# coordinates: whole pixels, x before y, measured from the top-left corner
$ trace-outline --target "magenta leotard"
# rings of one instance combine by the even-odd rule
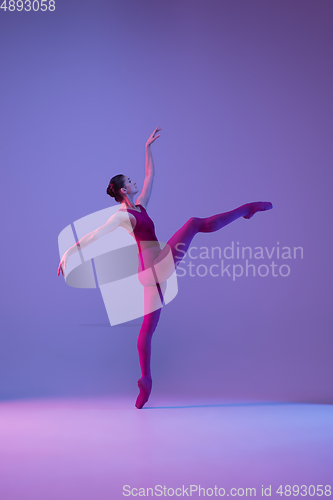
[[[135,205],[140,207],[141,213],[133,209],[125,209],[131,212],[135,216],[136,220],[136,224],[133,231],[134,236],[140,248],[139,241],[158,241],[155,232],[155,227],[153,222],[142,205]],[[121,211],[126,211],[123,209],[118,209]]]
[[[155,228],[154,224],[152,220],[147,213],[146,209],[142,205],[138,204],[142,212],[139,212],[134,209],[118,209],[121,211],[129,211],[134,215],[136,219],[136,223],[133,231],[133,235],[137,243],[139,256],[139,266],[138,270],[139,276],[141,272],[149,267],[153,267],[150,255],[146,255],[145,260],[143,257],[143,250],[141,246],[141,242],[152,242],[156,241],[158,244],[158,251],[160,251],[160,246],[155,232]],[[153,269],[153,271],[155,278],[155,283],[159,289],[159,284],[156,276]],[[159,290],[162,302],[163,304],[163,296]],[[156,253],[154,251],[153,260],[156,256]]]

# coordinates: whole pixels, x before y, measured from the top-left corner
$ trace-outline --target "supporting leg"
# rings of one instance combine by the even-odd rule
[[[158,311],[154,311],[144,316],[144,317],[137,341],[137,345],[139,356],[140,365],[142,377],[151,377],[150,360],[151,362],[151,344],[152,336],[157,326],[161,311],[161,309],[156,310]]]
[[[152,389],[152,382],[150,362],[151,362],[151,347],[152,337],[158,323],[160,317],[162,305],[158,287],[154,286],[145,287],[144,292],[144,298],[145,314],[139,334],[137,343],[140,365],[142,376],[138,381],[140,392],[135,405],[140,410],[148,400]],[[161,283],[160,286],[163,294],[166,287],[166,283]]]

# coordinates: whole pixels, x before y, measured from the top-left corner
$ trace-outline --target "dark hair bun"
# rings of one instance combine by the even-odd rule
[[[125,182],[125,176],[122,174],[118,174],[111,179],[107,188],[106,193],[112,197],[118,202],[122,202],[123,197],[122,196],[121,190],[124,186]]]
[[[106,192],[107,192],[107,194],[114,198],[115,198],[115,194],[111,186],[109,185]]]

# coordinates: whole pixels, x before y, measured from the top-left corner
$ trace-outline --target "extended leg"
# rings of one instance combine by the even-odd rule
[[[177,267],[187,251],[194,236],[199,232],[214,232],[246,214],[246,210],[242,207],[237,208],[237,209],[205,218],[200,218],[194,217],[190,219],[172,236],[168,242],[174,258],[175,266]]]
[[[213,232],[220,229],[241,217],[250,218],[258,211],[268,210],[272,208],[272,204],[268,202],[255,202],[243,205],[231,211],[204,218],[200,218],[194,217],[190,219],[170,238],[167,244],[154,261],[154,265],[155,265],[164,260],[169,251],[171,250],[173,256],[175,268],[179,264],[187,251],[194,236],[199,232]],[[163,279],[167,279],[169,270],[165,269],[165,276],[160,269],[159,274]]]

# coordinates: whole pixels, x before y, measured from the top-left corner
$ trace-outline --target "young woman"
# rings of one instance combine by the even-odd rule
[[[191,217],[171,238],[162,250],[156,236],[153,222],[148,215],[146,209],[151,195],[154,176],[154,165],[151,152],[151,144],[161,135],[157,133],[162,129],[157,127],[149,137],[145,146],[145,177],[142,190],[135,203],[134,198],[139,191],[136,183],[122,173],[112,178],[107,189],[107,193],[121,204],[119,210],[102,226],[81,238],[75,245],[66,251],[60,262],[57,273],[64,276],[67,258],[80,248],[84,248],[97,239],[121,226],[125,228],[136,240],[138,248],[138,273],[139,279],[144,288],[144,316],[137,343],[140,364],[142,375],[138,382],[140,392],[136,401],[136,407],[141,409],[148,400],[152,389],[152,382],[150,366],[152,336],[159,320],[163,298],[166,288],[166,281],[174,271],[187,251],[194,236],[199,232],[211,232],[216,231],[237,219],[241,217],[249,219],[257,212],[273,209],[271,202],[256,202],[243,205],[231,211],[205,218]]]

